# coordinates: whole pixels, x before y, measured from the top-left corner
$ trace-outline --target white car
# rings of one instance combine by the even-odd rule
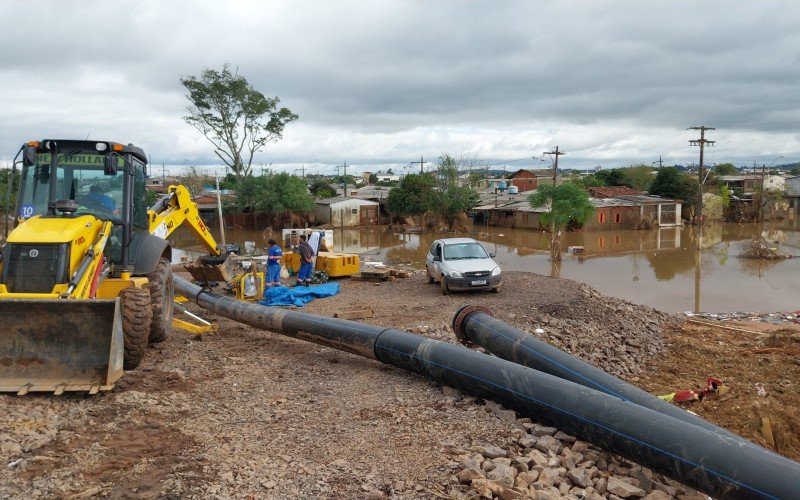
[[[483,246],[475,240],[470,238],[447,238],[434,241],[426,257],[426,269],[429,283],[439,281],[443,295],[451,291],[464,290],[490,290],[497,293],[502,283],[501,269],[493,259],[494,255],[487,253]]]

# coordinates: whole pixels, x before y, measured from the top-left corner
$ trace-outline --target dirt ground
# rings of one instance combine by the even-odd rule
[[[730,389],[726,394],[681,404],[686,408],[714,423],[795,460],[800,460],[800,326],[792,323],[720,322],[719,327],[685,323],[667,331],[666,340],[671,344],[667,351],[641,379],[640,386],[654,394],[668,394],[677,390],[702,388],[708,376],[721,379]],[[762,428],[762,418],[768,418],[773,435],[774,445],[766,442]],[[737,332],[723,327],[737,328]]]
[[[454,458],[475,446],[507,446],[519,439],[520,423],[472,398],[449,398],[437,384],[378,362],[246,326],[203,312],[203,316],[218,322],[220,331],[201,340],[177,331],[165,342],[151,347],[140,369],[126,373],[113,391],[93,396],[83,394],[0,396],[0,498],[156,498],[453,498],[452,476],[459,466]],[[459,294],[444,296],[418,272],[409,278],[382,284],[343,281],[340,295],[310,303],[302,310],[328,316],[345,309],[371,307],[375,314],[365,322],[418,332],[445,341],[456,341],[448,325],[460,305],[485,304],[501,319],[528,330],[541,326],[547,331],[545,338],[655,392],[694,387],[711,374],[723,379],[732,388],[727,399],[693,404],[691,409],[729,429],[758,441],[757,417],[770,416],[780,452],[797,459],[798,372],[796,336],[774,340],[781,350],[748,352],[773,347],[766,336],[748,340],[716,329],[677,328],[661,339],[668,317],[651,309],[604,297],[576,282],[523,273],[510,273],[500,294]],[[638,340],[614,352],[617,332],[640,332]],[[763,383],[768,396],[758,399],[753,383]],[[580,330],[580,336],[572,339],[565,333]]]

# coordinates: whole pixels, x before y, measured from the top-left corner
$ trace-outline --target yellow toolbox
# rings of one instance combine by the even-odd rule
[[[316,263],[315,268],[324,272],[331,277],[335,277],[350,276],[358,274],[360,270],[360,263],[358,255],[352,254],[329,252],[320,252],[316,259]]]

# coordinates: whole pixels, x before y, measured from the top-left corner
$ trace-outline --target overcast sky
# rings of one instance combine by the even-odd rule
[[[380,164],[406,165],[423,155],[430,161],[442,153],[474,157],[484,163],[535,157],[508,165],[540,165],[541,153],[557,146],[568,153],[558,160],[563,167],[621,166],[664,159],[668,164],[698,162],[698,149],[687,142],[699,134],[685,129],[696,124],[717,127],[707,137],[718,142],[706,155],[707,163],[733,161],[737,164],[800,162],[800,4],[796,0],[747,2],[683,1],[657,2],[627,1],[296,1],[1,1],[0,5],[0,108],[0,159],[9,160],[24,140],[47,138],[91,138],[129,142],[145,148],[154,164],[201,164],[215,161],[210,144],[182,119],[187,103],[179,78],[229,63],[266,96],[276,96],[301,118],[286,127],[283,140],[266,148],[255,161],[291,170],[304,163],[319,171],[344,162],[375,171]]]

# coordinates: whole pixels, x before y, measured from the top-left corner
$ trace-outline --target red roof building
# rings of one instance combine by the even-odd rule
[[[601,187],[597,186],[598,187],[589,187],[588,190],[592,198],[614,198],[625,195],[639,195],[643,193],[626,186],[605,186]]]
[[[537,189],[538,183],[536,175],[532,172],[524,169],[521,169],[510,175],[510,181],[511,185],[518,187],[520,192],[528,191]]]

